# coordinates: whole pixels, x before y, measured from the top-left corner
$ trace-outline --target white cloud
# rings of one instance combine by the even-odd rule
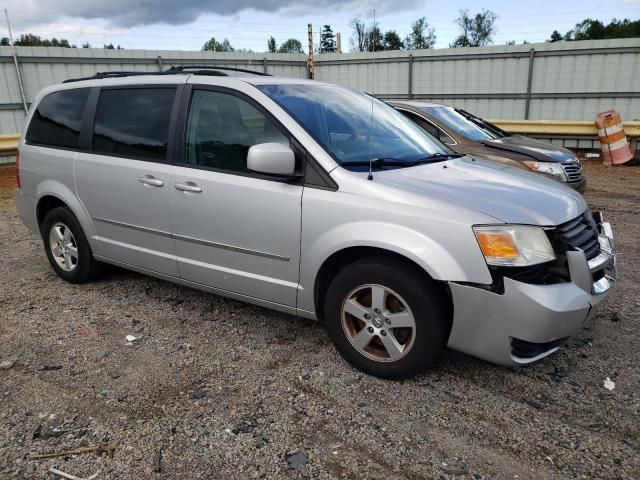
[[[9,0],[8,11],[33,12],[22,21],[22,24],[38,24],[38,12],[42,12],[50,21],[57,17],[80,18],[90,20],[103,19],[111,25],[121,27],[128,27],[163,23],[175,25],[188,24],[198,19],[201,15],[210,14],[229,16],[244,12],[248,15],[252,12],[276,12],[280,11],[292,16],[302,16],[312,11],[317,12],[322,10],[369,11],[375,8],[381,13],[411,9],[423,5],[425,0],[400,0],[393,2],[382,0],[367,1],[363,0],[317,0],[305,4],[295,0],[183,0],[179,2],[171,0]]]

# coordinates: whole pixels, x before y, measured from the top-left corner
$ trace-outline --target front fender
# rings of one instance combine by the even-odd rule
[[[449,281],[455,278],[459,281],[473,281],[481,283],[491,283],[491,277],[481,256],[477,255],[478,261],[470,265],[468,256],[455,257],[451,250],[427,235],[404,226],[385,222],[369,221],[359,221],[336,226],[311,239],[303,238],[300,272],[300,287],[297,308],[311,312],[315,311],[314,298],[314,291],[315,280],[323,263],[335,253],[351,247],[373,247],[396,253],[412,261],[421,267],[434,279]]]
[[[99,253],[95,250],[97,246],[95,241],[96,231],[92,221],[86,210],[74,192],[61,182],[52,179],[48,179],[39,183],[36,189],[36,195],[37,201],[36,205],[39,205],[40,200],[47,196],[52,196],[57,198],[65,204],[72,212],[78,220],[89,243],[94,253]]]

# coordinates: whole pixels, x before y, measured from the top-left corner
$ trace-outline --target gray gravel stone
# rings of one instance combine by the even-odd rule
[[[8,370],[12,368],[14,366],[15,362],[12,360],[4,360],[0,362],[0,370]]]
[[[0,478],[49,479],[49,465],[85,478],[100,470],[100,479],[137,480],[142,478],[193,479],[328,479],[351,478],[384,479],[426,478],[466,479],[605,478],[640,479],[639,364],[635,360],[640,347],[640,218],[636,211],[640,196],[640,168],[610,169],[586,164],[589,186],[585,197],[593,207],[604,210],[617,235],[619,279],[611,298],[559,352],[540,363],[514,370],[493,365],[447,350],[436,368],[408,381],[390,382],[360,374],[339,358],[322,325],[114,268],[97,281],[83,285],[66,284],[53,273],[43,253],[41,239],[26,230],[15,213],[14,189],[0,189],[0,245],[14,244],[0,262],[0,349],[3,359],[19,362],[0,379]],[[28,460],[34,455],[114,442],[119,441],[113,455],[85,454],[41,461]],[[618,383],[613,393],[602,388],[602,379],[608,376]],[[124,344],[126,334],[145,337],[133,347]],[[100,333],[89,338],[78,331],[87,324]],[[38,371],[39,366],[62,366],[60,370]],[[610,321],[614,310],[620,321]],[[207,393],[198,400],[194,392]]]
[[[289,467],[298,470],[305,470],[307,465],[307,458],[304,454],[300,453],[293,453],[295,454],[288,455],[286,460]]]

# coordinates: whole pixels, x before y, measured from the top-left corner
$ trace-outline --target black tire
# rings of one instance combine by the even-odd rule
[[[374,257],[360,260],[344,268],[333,279],[325,295],[324,318],[328,333],[339,352],[349,363],[362,372],[378,377],[390,379],[404,379],[415,375],[434,365],[437,361],[445,345],[450,329],[449,309],[446,294],[442,287],[428,277],[426,273],[399,259]],[[342,307],[350,292],[362,285],[373,284],[382,286],[398,294],[411,311],[415,322],[413,344],[405,355],[395,361],[388,359],[384,361],[372,359],[359,351],[352,343],[342,323]],[[383,339],[378,335],[378,342]]]
[[[48,212],[45,217],[42,226],[42,236],[45,250],[48,260],[58,276],[71,283],[80,284],[90,281],[96,278],[101,270],[102,264],[93,258],[92,251],[80,224],[73,213],[66,207],[57,207]],[[57,262],[54,257],[50,243],[49,236],[52,229],[57,224],[62,224],[69,229],[75,241],[75,246],[77,249],[77,261],[73,270],[69,271],[62,268]]]

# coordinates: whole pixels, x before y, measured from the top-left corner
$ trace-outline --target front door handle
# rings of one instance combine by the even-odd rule
[[[175,186],[176,189],[181,191],[193,193],[200,193],[202,192],[202,188],[192,182],[187,182],[183,183],[176,183]]]
[[[145,185],[157,187],[161,187],[164,185],[164,181],[160,179],[158,179],[150,175],[146,175],[138,179],[141,183]]]

